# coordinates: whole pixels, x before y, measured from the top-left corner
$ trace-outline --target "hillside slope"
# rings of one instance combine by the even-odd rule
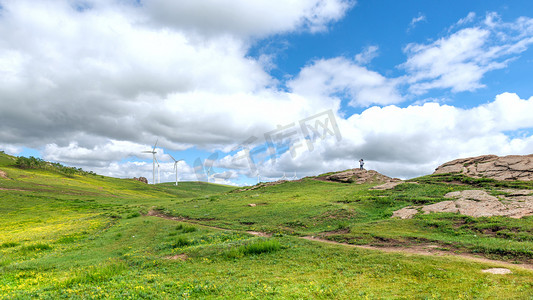
[[[429,176],[416,179],[418,183],[404,182],[389,190],[372,190],[375,183],[351,184],[305,179],[247,191],[228,193],[233,188],[200,183],[148,185],[132,180],[110,178],[92,174],[67,175],[51,170],[23,170],[13,167],[11,158],[0,154],[0,168],[8,178],[0,178],[0,298],[163,298],[292,298],[353,299],[355,295],[362,298],[460,298],[532,298],[533,272],[522,268],[505,266],[513,272],[504,277],[481,272],[499,264],[474,262],[460,258],[391,253],[321,243],[297,237],[310,236],[352,244],[394,247],[425,247],[447,251],[482,254],[495,258],[525,263],[531,261],[533,245],[532,218],[512,219],[502,217],[474,218],[456,214],[430,214],[404,220],[390,218],[395,210],[410,205],[436,203],[448,192],[482,188],[490,193],[499,193],[501,182],[458,182],[458,177]],[[269,233],[271,237],[254,236],[250,231]],[[523,190],[530,185],[519,182]]]

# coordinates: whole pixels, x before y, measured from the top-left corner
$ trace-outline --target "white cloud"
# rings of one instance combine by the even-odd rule
[[[254,1],[240,0],[225,2],[213,0],[193,1],[180,1],[155,0],[143,2],[143,8],[147,9],[151,23],[188,30],[210,36],[222,34],[230,34],[245,37],[258,37],[300,30],[308,30],[312,32],[322,31],[326,29],[328,24],[342,18],[348,9],[352,7],[355,1],[347,0],[293,0],[289,1],[279,0],[258,0]]]
[[[181,150],[193,147],[228,152],[251,136],[262,137],[265,132],[329,109],[338,112],[346,102],[355,107],[397,104],[405,99],[398,89],[408,83],[411,93],[421,94],[433,89],[451,89],[455,92],[470,91],[483,87],[482,77],[489,71],[504,67],[533,43],[533,20],[524,16],[511,23],[502,22],[497,15],[488,14],[483,23],[450,34],[434,42],[409,44],[405,49],[408,59],[402,66],[407,73],[405,77],[389,78],[364,66],[378,55],[378,46],[369,46],[352,59],[341,57],[317,59],[304,67],[296,77],[286,83],[290,91],[284,91],[277,87],[278,82],[267,72],[274,62],[267,55],[256,59],[247,56],[253,41],[267,36],[292,32],[314,32],[326,30],[329,24],[341,19],[354,2],[341,0],[237,1],[229,3],[211,0],[199,1],[136,1],[74,0],[12,1],[0,0],[2,7],[0,18],[0,147],[12,152],[20,151],[22,145],[42,150],[43,158],[77,166],[110,176],[152,178],[151,156],[138,153],[149,149],[159,135],[158,151],[162,181],[173,181],[173,164],[162,149]],[[363,156],[369,165],[388,175],[408,177],[429,171],[439,163],[455,157],[491,153],[502,154],[532,152],[533,138],[527,136],[509,138],[504,131],[531,128],[532,99],[524,100],[513,94],[501,94],[493,102],[468,110],[432,103],[401,108],[394,106],[372,107],[347,119],[337,118],[343,137],[343,141],[327,140],[312,151],[303,151],[294,157],[289,153],[282,154],[273,165],[268,160],[259,166],[261,176],[274,178],[297,171],[299,177],[353,166]],[[216,176],[220,182],[228,183],[238,175],[251,175],[243,160],[236,162],[229,156],[216,163],[214,167],[233,169],[233,173],[222,173]],[[180,162],[180,180],[197,180],[194,167]],[[457,26],[466,26],[474,21],[475,15],[469,15]],[[134,156],[143,158],[145,162],[123,161]],[[423,20],[421,14],[414,24]]]
[[[153,146],[139,144],[126,141],[109,140],[105,145],[95,145],[90,148],[81,146],[74,142],[70,143],[68,146],[62,147],[55,144],[50,144],[46,145],[42,153],[44,159],[51,161],[59,161],[73,165],[80,164],[85,166],[102,167],[108,165],[109,161],[118,161],[125,158],[132,157],[138,157],[148,159],[152,159],[152,154],[142,152],[144,151],[151,151]],[[158,157],[165,156],[164,149],[160,148],[156,148],[156,152],[158,153]],[[169,160],[170,158],[164,159]]]
[[[176,150],[197,145],[201,147],[229,147],[253,134],[261,134],[276,124],[294,120],[331,105],[323,101],[308,101],[297,95],[280,92],[271,87],[277,82],[264,70],[264,64],[246,56],[251,43],[245,36],[269,34],[299,30],[318,30],[341,17],[353,3],[349,1],[285,1],[281,12],[278,4],[271,1],[222,3],[216,1],[194,2],[156,1],[137,6],[129,6],[120,1],[87,1],[83,2],[55,1],[11,1],[2,3],[0,61],[0,141],[38,148],[46,144],[65,146],[70,144],[106,146],[108,139],[144,144],[160,135],[167,139],[165,146]],[[153,16],[168,11],[176,23],[154,24]],[[205,30],[222,30],[228,34],[198,36]],[[199,17],[217,13],[214,25]],[[175,15],[193,13],[206,14],[181,19]],[[242,36],[241,29],[250,30]],[[85,2],[85,9],[78,9]]]
[[[378,73],[356,64],[354,62],[342,57],[337,58],[316,60],[311,64],[302,69],[297,77],[287,84],[293,92],[311,98],[318,96],[328,97],[331,96],[338,96],[350,98],[349,106],[367,106],[371,104],[388,104],[401,102],[403,99],[397,89],[397,80],[387,78]]]
[[[419,12],[418,16],[413,18],[410,23],[408,29],[408,31],[414,28],[415,27],[417,23],[421,22],[426,21],[426,16],[424,14],[420,13]]]
[[[490,71],[504,68],[533,42],[533,19],[522,17],[511,23],[504,23],[494,14],[488,14],[483,25],[462,29],[450,35],[428,44],[410,43],[403,50],[408,56],[407,61],[400,66],[408,72],[409,91],[417,95],[425,93],[431,89],[441,89],[450,88],[453,92],[472,91],[486,86],[481,82],[484,75]],[[469,19],[475,16],[469,15]]]
[[[359,159],[364,158],[366,162],[365,167],[376,170],[391,177],[410,178],[432,173],[437,166],[452,159],[487,154],[505,155],[514,154],[529,154],[533,152],[533,136],[526,133],[522,136],[508,137],[505,132],[533,128],[533,121],[530,117],[533,113],[533,96],[526,101],[511,93],[504,93],[497,96],[494,101],[469,109],[460,109],[452,106],[435,103],[427,103],[423,105],[414,105],[402,108],[396,106],[372,107],[345,120],[338,120],[343,137],[341,142],[331,138],[316,144],[312,152],[303,147],[295,157],[289,151],[283,154],[273,163],[269,161],[255,165],[262,177],[279,178],[285,172],[289,175],[296,171],[299,177],[337,170],[341,170],[356,167]]]
[[[466,17],[459,20],[456,24],[456,25],[461,26],[466,24],[471,23],[475,20],[476,14],[473,12],[469,12],[467,16]]]
[[[363,65],[370,63],[371,61],[379,55],[379,47],[374,45],[366,47],[360,54],[355,55],[355,60],[358,64]]]

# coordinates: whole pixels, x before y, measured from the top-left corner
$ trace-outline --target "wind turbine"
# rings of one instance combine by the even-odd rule
[[[152,150],[150,151],[144,151],[141,153],[152,153],[153,157],[153,184],[155,184],[156,183],[155,178],[155,172],[156,158],[156,154],[157,152],[155,151],[158,140],[158,138],[155,143]],[[159,168],[159,163],[158,166]]]
[[[169,154],[168,154],[174,161],[174,168],[176,179],[175,183],[176,187],[178,185],[178,181],[177,166],[178,162],[183,161],[183,159],[177,160]]]
[[[296,172],[294,172],[294,175],[293,180],[297,180]]]
[[[286,174],[284,171],[282,178],[279,180],[287,180]]]

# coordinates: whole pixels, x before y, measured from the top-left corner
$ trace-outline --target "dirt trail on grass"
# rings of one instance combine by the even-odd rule
[[[461,254],[440,250],[438,245],[414,245],[410,247],[380,247],[365,245],[357,245],[338,242],[312,236],[297,237],[299,238],[317,242],[344,246],[361,249],[374,250],[390,253],[395,253],[410,254],[430,256],[438,256],[442,257],[446,256],[459,257],[472,261],[487,263],[514,268],[521,268],[531,270],[533,270],[533,264],[527,263],[522,263],[516,264],[503,261],[479,257],[468,254]],[[170,216],[154,210],[150,210],[147,215],[175,221],[185,222],[212,229],[231,231],[239,231],[230,229],[218,227],[199,224],[193,220],[187,218]],[[270,237],[273,235],[265,232],[251,231],[246,231],[246,233],[263,237]]]
[[[523,263],[516,264],[503,261],[479,257],[469,254],[460,254],[447,251],[439,250],[437,245],[414,245],[410,247],[380,247],[364,245],[357,245],[333,241],[312,236],[304,236],[303,239],[325,243],[339,245],[362,249],[383,251],[389,253],[395,253],[412,254],[430,256],[439,256],[443,257],[446,256],[459,257],[478,262],[495,264],[508,267],[516,267],[533,270],[533,264]]]
[[[18,189],[14,189],[4,188],[0,187],[0,190],[11,191],[29,191],[27,190]]]

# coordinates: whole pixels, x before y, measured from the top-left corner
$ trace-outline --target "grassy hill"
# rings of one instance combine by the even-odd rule
[[[195,182],[171,183],[148,185],[132,180],[111,178],[93,174],[64,174],[55,169],[21,169],[14,166],[15,158],[0,153],[0,168],[8,177],[0,179],[0,299],[36,298],[231,298],[243,299],[288,298],[348,299],[401,298],[437,299],[444,298],[533,298],[533,271],[511,266],[512,274],[497,275],[480,272],[499,264],[477,262],[454,256],[430,256],[384,252],[306,240],[299,237],[310,236],[352,244],[406,248],[430,245],[449,253],[469,253],[512,262],[530,262],[533,258],[533,218],[511,219],[502,217],[474,218],[452,214],[419,215],[409,220],[390,219],[392,212],[408,205],[439,202],[447,192],[469,189],[485,189],[495,194],[503,187],[533,188],[529,182],[504,183],[446,175],[417,178],[418,184],[404,183],[391,190],[370,190],[371,185],[345,184],[305,179],[238,193],[231,187]],[[255,236],[246,231],[270,233],[270,237]]]

